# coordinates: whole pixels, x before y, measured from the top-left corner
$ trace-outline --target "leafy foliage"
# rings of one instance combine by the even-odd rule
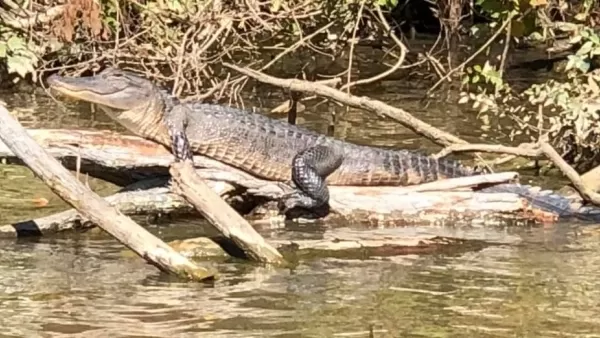
[[[57,0],[44,1],[33,0],[32,5],[15,8],[0,3],[0,17],[11,19],[0,21],[0,41],[11,41],[12,50],[3,42],[4,56],[0,56],[0,64],[23,77],[29,74],[35,75],[48,69],[59,69],[63,72],[79,74],[102,67],[107,63],[114,64],[140,72],[155,80],[173,85],[177,94],[200,95],[201,91],[221,86],[227,75],[223,76],[219,63],[223,60],[253,62],[255,66],[271,67],[278,59],[286,55],[307,50],[330,56],[333,61],[352,38],[361,2],[345,0],[294,0],[290,1],[272,0],[268,2],[238,1],[151,0],[142,2],[128,1],[71,0],[63,4]],[[364,2],[365,8],[396,6],[398,0],[372,0]],[[364,10],[360,28],[376,31],[382,26],[369,22],[370,11]],[[35,17],[45,17],[45,20],[28,20]],[[22,13],[29,13],[31,17],[23,17]]]
[[[24,77],[29,73],[33,73],[39,60],[35,53],[24,38],[14,33],[4,32],[4,34],[0,34],[0,60],[4,59],[9,73],[17,73],[19,76]]]
[[[600,72],[594,68],[600,53],[600,37],[595,33],[593,28],[582,23],[566,25],[549,23],[547,11],[552,4],[537,0],[530,0],[528,6],[535,9],[538,23],[535,30],[528,32],[531,39],[539,39],[551,27],[557,30],[568,26],[568,46],[576,47],[573,53],[566,57],[565,65],[562,69],[563,80],[552,79],[540,84],[535,84],[524,90],[519,91],[512,88],[503,78],[497,67],[488,62],[467,68],[462,84],[466,88],[460,95],[459,104],[471,104],[473,108],[478,110],[482,120],[489,121],[491,115],[499,119],[507,119],[511,121],[508,127],[503,127],[501,123],[495,124],[497,129],[508,129],[507,133],[511,140],[518,138],[524,141],[536,142],[540,139],[549,140],[569,163],[573,164],[579,171],[588,170],[600,164],[600,127],[599,120]],[[590,18],[583,14],[590,13],[591,3],[587,1],[571,15],[574,21],[584,22]],[[498,11],[497,19],[503,17],[505,12],[502,5],[498,5],[499,0],[481,0],[478,2],[485,5],[488,12]]]

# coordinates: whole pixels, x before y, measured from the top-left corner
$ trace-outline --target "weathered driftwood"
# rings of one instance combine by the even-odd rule
[[[122,135],[117,133],[100,131],[77,131],[61,129],[28,129],[27,133],[50,154],[62,162],[65,167],[75,170],[77,169],[92,176],[120,186],[125,186],[145,179],[162,175],[168,176],[168,168],[173,159],[168,150],[161,146],[149,141],[133,136]],[[0,143],[0,156],[6,159],[8,163],[17,164],[23,164],[22,160],[14,155],[6,145]]]
[[[186,278],[196,280],[211,279],[215,277],[215,273],[198,266],[178,253],[169,246],[124,215],[82,184],[65,169],[57,160],[47,153],[32,138],[28,136],[26,131],[9,113],[4,107],[0,105],[0,138],[9,149],[17,155],[20,159],[58,195],[82,214],[147,261],[162,271]]]
[[[466,223],[470,224],[485,222],[492,224],[501,221],[524,221],[529,219],[544,220],[544,214],[526,214],[520,201],[511,194],[480,194],[466,191],[460,192],[419,192],[399,195],[392,189],[383,188],[384,191],[375,191],[373,196],[368,195],[369,189],[365,191],[339,195],[336,201],[336,209],[347,213],[346,216],[339,214],[328,216],[327,220],[334,222],[338,220],[379,225],[390,223],[397,225],[412,224]],[[193,207],[179,195],[172,193],[168,187],[154,187],[146,190],[128,191],[122,192],[106,197],[107,201],[126,215],[166,214],[185,214],[194,211]],[[88,230],[96,225],[80,215],[77,211],[72,209],[36,219],[0,226],[0,237],[36,236],[70,230]],[[398,204],[406,203],[404,211],[395,210],[393,205],[383,203],[379,205],[370,207],[371,211],[356,211],[356,205],[362,202],[371,203],[378,196],[384,198],[398,198]],[[282,216],[254,220],[252,224],[257,228],[263,226],[276,226],[283,221]],[[216,192],[222,191],[220,181],[208,181],[209,186]],[[335,187],[342,191],[347,187]],[[504,213],[496,211],[505,209]]]
[[[332,217],[342,217],[345,221],[377,223],[387,222],[402,223],[436,223],[448,221],[476,222],[519,221],[549,221],[555,218],[547,213],[529,213],[527,201],[513,194],[488,194],[469,191],[441,191],[458,187],[450,185],[463,181],[468,186],[488,177],[498,178],[499,176],[480,176],[447,181],[442,181],[420,186],[406,187],[331,187],[331,197]],[[127,184],[156,175],[164,175],[166,182],[169,166],[174,159],[169,151],[160,145],[137,137],[103,131],[43,130],[28,130],[31,136],[68,167],[74,169],[78,167],[81,172],[103,179],[108,179],[97,167],[106,168],[111,174],[108,178],[115,183]],[[236,194],[240,187],[250,195],[276,199],[289,190],[284,184],[262,180],[219,162],[200,156],[195,156],[196,172],[221,196]],[[11,163],[19,163],[11,152],[0,144],[0,156]],[[136,204],[135,199],[121,198],[116,205]],[[176,202],[170,209],[189,208],[189,204]],[[513,178],[513,173],[500,174],[501,181]],[[169,199],[173,197],[166,192],[154,197]],[[40,226],[49,223],[42,219],[34,221]]]
[[[215,192],[197,175],[191,161],[172,163],[170,171],[172,175],[174,184],[174,191],[181,195],[201,213],[233,246],[236,253],[242,252],[246,257],[259,262],[275,264],[282,264],[286,262],[279,252],[265,241],[263,237],[239,214],[235,211]],[[238,256],[237,253],[231,256]]]

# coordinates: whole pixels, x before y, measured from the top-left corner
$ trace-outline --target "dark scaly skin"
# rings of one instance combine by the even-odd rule
[[[474,170],[461,166],[458,162],[444,159],[436,160],[426,155],[404,150],[391,150],[353,144],[325,136],[298,126],[234,108],[194,102],[183,103],[149,81],[132,73],[109,68],[95,76],[74,78],[53,76],[48,79],[51,88],[65,95],[98,104],[108,115],[136,134],[170,147],[177,160],[192,159],[192,154],[200,154],[233,166],[261,178],[276,181],[287,181],[291,178],[297,190],[281,201],[283,209],[288,210],[297,207],[309,209],[317,208],[327,204],[329,200],[328,184],[335,185],[375,186],[380,185],[402,186],[419,184],[448,178],[478,175]],[[561,216],[596,217],[596,208],[572,210],[569,200],[555,193],[539,192],[533,187],[516,184],[505,184],[482,189],[486,192],[511,192],[527,198],[536,207],[556,213]]]

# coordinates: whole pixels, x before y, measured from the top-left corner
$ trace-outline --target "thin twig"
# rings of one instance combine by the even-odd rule
[[[232,22],[231,18],[227,17],[223,19],[222,19],[220,23],[220,27],[217,30],[207,42],[203,45],[201,47],[197,52],[197,54],[201,55],[202,54],[209,48],[213,45],[216,40],[221,36],[224,30],[230,31],[228,30],[230,30],[232,26]]]
[[[119,38],[121,22],[120,13],[120,5],[119,0],[114,0],[114,4],[116,12],[115,29],[115,35],[113,53],[113,58],[112,60],[113,64],[117,64],[117,60],[116,57],[117,56],[120,43],[119,42]]]
[[[181,42],[179,46],[178,51],[177,66],[176,64],[177,69],[172,90],[172,95],[178,96],[181,91],[179,88],[179,84],[181,76],[184,66],[184,55],[185,47],[188,38],[191,33],[195,30],[195,26],[190,26],[185,33]]]
[[[400,39],[398,39],[385,19],[384,15],[379,6],[376,6],[376,11],[379,17],[381,25],[385,28],[392,39],[400,49],[400,54],[396,63],[392,67],[385,71],[379,74],[369,78],[363,79],[358,80],[353,82],[349,82],[340,88],[340,90],[348,89],[353,86],[364,84],[368,84],[382,79],[388,76],[397,70],[401,67],[404,61],[406,55],[407,49]],[[350,74],[348,74],[348,78],[350,78]]]
[[[273,58],[270,62],[263,66],[260,70],[263,71],[267,69],[271,66],[281,58],[287,54],[295,50],[307,41],[331,27],[335,22],[331,22],[326,25],[318,29],[313,33],[308,35],[297,41],[297,42],[290,46]]]
[[[347,78],[347,82],[345,86],[341,90],[346,89],[347,93],[350,94],[350,86],[347,86],[351,83],[352,71],[352,66],[354,53],[354,49],[356,44],[356,35],[360,21],[362,17],[362,14],[366,0],[362,0],[357,14],[357,18],[353,29],[352,36],[350,43],[350,48],[348,62]]]
[[[479,49],[462,63],[458,66],[450,70],[445,76],[440,79],[428,90],[428,94],[434,90],[444,81],[450,77],[453,73],[462,68],[471,61],[488,47],[504,30],[516,14],[511,14],[504,22],[500,28],[482,45]]]
[[[509,47],[510,47],[511,34],[512,20],[508,20],[508,25],[507,25],[505,30],[506,30],[505,42],[503,51],[499,68],[499,74],[500,78],[503,78],[506,60],[508,56]]]

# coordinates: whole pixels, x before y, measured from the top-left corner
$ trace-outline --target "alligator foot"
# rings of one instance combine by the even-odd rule
[[[330,211],[329,203],[326,203],[311,207],[304,207],[307,203],[307,197],[301,193],[295,192],[285,196],[279,200],[277,206],[281,214],[285,215],[287,219],[303,218],[306,219],[317,219],[322,218],[328,215]],[[311,200],[310,203],[315,200]]]
[[[191,149],[188,138],[183,131],[178,131],[173,134],[172,139],[172,151],[175,157],[176,161],[180,161],[189,160],[193,161],[193,157]]]
[[[302,150],[294,158],[292,162],[292,180],[297,189],[292,193],[285,196],[280,200],[279,207],[283,214],[287,214],[291,210],[295,208],[300,208],[308,210],[316,210],[328,204],[329,200],[329,191],[325,179],[340,167],[343,161],[343,156],[341,152],[332,147],[321,145]]]
[[[182,161],[189,160],[193,161],[193,155],[189,140],[186,134],[187,122],[187,117],[189,113],[189,110],[181,106],[176,106],[168,112],[169,116],[166,120],[167,127],[171,138],[171,148],[176,161]]]

